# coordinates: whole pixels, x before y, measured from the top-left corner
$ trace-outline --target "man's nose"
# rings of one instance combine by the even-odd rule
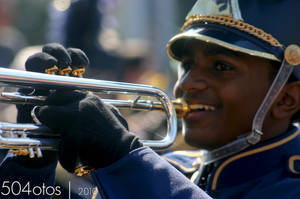
[[[206,89],[207,89],[208,85],[207,82],[203,76],[199,74],[198,75],[194,74],[192,74],[192,71],[186,72],[183,76],[178,79],[174,87],[174,95],[176,98],[181,97],[183,97],[184,93],[190,93],[202,91]]]

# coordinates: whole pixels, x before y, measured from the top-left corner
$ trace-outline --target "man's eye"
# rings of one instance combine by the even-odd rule
[[[193,61],[183,61],[181,64],[182,70],[183,68],[185,72],[189,70],[193,67],[194,63]]]
[[[217,71],[230,71],[235,69],[234,67],[228,64],[220,62],[218,62],[214,64],[214,69]]]

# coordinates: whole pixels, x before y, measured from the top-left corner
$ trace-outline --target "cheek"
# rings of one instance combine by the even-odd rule
[[[263,100],[268,88],[263,82],[257,84],[255,81],[245,82],[236,82],[229,87],[224,87],[221,92],[223,103],[224,112],[235,120],[243,119],[244,120],[253,120],[254,116],[260,105]]]

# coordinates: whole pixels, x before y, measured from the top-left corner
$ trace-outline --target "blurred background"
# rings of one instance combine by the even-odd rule
[[[63,44],[68,47],[78,47],[84,49],[91,60],[91,68],[103,71],[99,74],[91,73],[89,75],[98,78],[112,79],[121,78],[115,69],[124,70],[123,75],[126,80],[134,77],[128,74],[126,68],[137,67],[138,64],[144,65],[147,69],[163,73],[168,79],[160,86],[164,87],[168,87],[168,82],[172,80],[174,74],[170,66],[169,60],[166,54],[165,49],[166,44],[169,39],[174,33],[178,32],[183,22],[184,17],[195,1],[165,0],[163,1],[157,0],[45,0],[0,0],[0,65],[10,65],[14,56],[24,47],[40,45],[49,42],[58,42]],[[144,75],[138,72],[139,75],[135,79]],[[113,75],[108,71],[113,71]]]
[[[9,67],[24,70],[24,63],[29,56],[41,50],[43,44],[51,42],[57,42],[62,44],[66,47],[76,47],[85,51],[91,62],[84,76],[88,78],[136,83],[151,85],[166,91],[169,96],[173,96],[172,89],[177,77],[176,64],[168,58],[166,51],[166,45],[169,39],[180,30],[186,15],[195,1],[166,0],[162,1],[158,0],[38,0],[0,0],[0,67]],[[166,126],[164,114],[156,112],[147,112],[137,113],[122,110],[128,121],[131,131],[135,132],[143,138],[160,139],[165,131]],[[15,107],[6,105],[0,104],[1,112],[0,121],[15,122]],[[125,96],[108,96],[112,98],[121,98]]]
[[[8,67],[23,70],[25,61],[29,56],[41,50],[43,44],[51,42],[58,42],[67,47],[76,47],[85,51],[90,60],[90,64],[84,77],[97,79],[119,81],[152,85],[166,91],[169,96],[173,97],[172,88],[177,78],[176,63],[171,62],[166,53],[166,45],[169,39],[180,30],[186,15],[195,1],[168,0],[40,0],[0,0],[0,67]],[[131,130],[137,133],[143,138],[160,139],[166,131],[166,126],[164,114],[155,112],[132,112],[122,111],[128,122]],[[66,172],[58,165],[57,185],[65,186],[68,190],[68,182],[72,181],[73,198],[91,198],[90,194],[78,196],[79,187],[94,187],[90,178],[79,178]],[[9,122],[15,122],[16,112],[14,105],[0,104],[0,121]],[[175,147],[184,145],[180,141]],[[120,96],[113,96],[114,99]]]

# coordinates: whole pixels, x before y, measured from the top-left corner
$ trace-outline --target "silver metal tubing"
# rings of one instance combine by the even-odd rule
[[[141,140],[145,146],[149,146],[155,149],[161,149],[169,147],[174,141],[176,137],[177,127],[177,122],[176,113],[173,105],[166,93],[154,87],[146,85],[120,82],[108,81],[91,79],[52,75],[16,70],[12,69],[0,68],[0,84],[7,86],[31,88],[37,89],[60,90],[68,89],[69,90],[86,90],[94,92],[99,92],[111,94],[124,94],[142,96],[151,96],[156,98],[160,103],[167,117],[167,135],[161,140]],[[19,145],[27,145],[31,148],[34,147],[43,149],[44,147],[48,147],[49,144],[40,141],[42,138],[29,138],[26,135],[23,140],[16,141],[14,137],[8,138],[4,137],[0,140],[2,147],[10,145],[9,143],[17,147]],[[39,131],[39,129],[43,129],[44,127],[36,125],[27,125],[16,124],[25,132]],[[37,103],[43,100],[43,96],[39,99],[28,96],[22,99],[19,99],[19,104],[23,101],[35,101]],[[6,101],[9,94],[5,93],[1,97],[0,101]],[[6,127],[7,131],[7,124],[2,123],[2,127],[0,124],[0,132],[4,131],[2,128]],[[14,103],[12,99],[10,103]]]
[[[118,108],[122,109],[126,109],[144,111],[142,110],[150,111],[154,110],[159,111],[164,111],[164,109],[163,105],[159,102],[155,102],[151,100],[129,100],[107,99],[102,99],[104,98],[100,99],[106,104],[110,104]],[[26,104],[39,105],[43,105],[44,102],[46,98],[45,96],[27,96],[17,92],[2,92],[0,96],[0,103],[17,104]],[[181,118],[185,116],[189,111],[190,109],[188,105],[180,98],[171,101],[175,109],[177,118]]]

